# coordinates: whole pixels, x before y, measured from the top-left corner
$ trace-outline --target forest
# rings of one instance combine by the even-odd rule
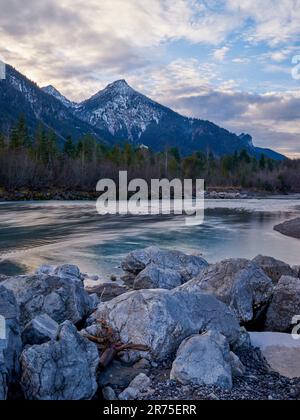
[[[200,178],[205,180],[207,189],[217,188],[280,193],[300,192],[300,160],[285,160],[280,162],[267,158],[263,155],[258,158],[251,157],[245,149],[230,156],[216,157],[211,154],[205,154],[200,151],[190,156],[182,157],[177,149],[171,148],[159,153],[154,152],[144,147],[130,144],[114,145],[109,147],[96,141],[91,135],[87,135],[75,143],[70,136],[64,142],[60,142],[55,133],[40,124],[33,135],[29,134],[24,116],[20,116],[19,120],[6,136],[0,132],[0,196],[8,192],[15,193],[19,191],[44,192],[67,191],[95,192],[96,185],[99,179],[110,178],[118,181],[119,170],[128,170],[128,180],[135,178],[142,178],[149,182],[151,179],[174,178]]]

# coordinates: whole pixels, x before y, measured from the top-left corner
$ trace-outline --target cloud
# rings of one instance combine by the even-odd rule
[[[219,61],[223,61],[225,58],[225,57],[230,50],[230,48],[225,46],[223,48],[217,49],[213,52],[213,56],[215,60]]]

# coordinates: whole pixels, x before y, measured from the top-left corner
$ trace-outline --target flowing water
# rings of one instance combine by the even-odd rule
[[[14,274],[32,270],[42,264],[53,264],[70,263],[78,265],[81,271],[99,275],[104,279],[109,278],[111,274],[120,274],[120,261],[130,251],[152,245],[193,253],[202,254],[210,263],[232,257],[252,258],[259,254],[269,255],[292,264],[300,264],[300,240],[286,237],[274,231],[273,226],[283,221],[297,216],[300,212],[300,197],[278,198],[269,199],[235,200],[206,200],[204,224],[197,226],[186,226],[182,216],[149,216],[145,215],[133,216],[118,215],[102,216],[98,215],[94,202],[17,202],[0,204],[0,274]]]

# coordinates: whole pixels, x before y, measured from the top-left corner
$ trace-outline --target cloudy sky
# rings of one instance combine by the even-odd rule
[[[77,101],[85,99],[115,80],[125,78],[131,86],[158,101],[186,115],[207,119],[237,133],[248,132],[252,134],[256,145],[273,148],[292,157],[300,157],[300,64],[300,13],[300,0],[29,0],[0,0],[0,57],[42,86],[52,84],[68,97]]]

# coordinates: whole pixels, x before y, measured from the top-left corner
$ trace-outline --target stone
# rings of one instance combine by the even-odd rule
[[[278,283],[274,290],[274,294],[267,312],[266,318],[265,329],[266,331],[279,332],[290,332],[293,324],[293,318],[300,315],[300,279],[288,276],[283,276]]]
[[[0,401],[2,401],[6,400],[7,396],[8,388],[8,373],[5,364],[5,362],[2,351],[1,353],[0,351]]]
[[[98,384],[101,388],[108,386],[116,386],[123,389],[129,386],[130,382],[138,375],[141,373],[147,374],[149,370],[149,367],[141,366],[137,363],[133,365],[129,365],[117,360],[115,360],[99,375]]]
[[[235,353],[231,352],[230,353],[230,361],[232,372],[232,377],[241,377],[245,375],[246,369],[244,365],[242,363],[239,358]]]
[[[163,250],[156,247],[150,247],[145,249],[133,251],[126,257],[122,263],[123,270],[137,275],[152,263],[163,269],[169,269],[177,271],[182,276],[182,283],[187,281],[198,275],[202,270],[208,266],[208,262],[199,256],[185,254],[179,251],[169,250]]]
[[[152,361],[163,361],[172,355],[176,351],[183,340],[193,334],[209,330],[216,330],[226,336],[231,345],[239,340],[240,328],[238,321],[232,312],[227,306],[210,295],[190,293],[176,289],[172,291],[161,289],[155,290],[144,290],[129,292],[110,301],[99,305],[98,309],[88,320],[89,324],[97,325],[96,320],[105,320],[119,337],[121,342],[145,345],[149,348],[149,352],[139,352],[133,351],[129,352],[129,360],[134,362],[143,356]]]
[[[300,278],[300,265],[296,265],[292,267],[293,270],[298,278]]]
[[[174,289],[182,284],[182,277],[177,271],[169,269],[164,269],[159,267],[152,263],[139,273],[134,282],[133,288],[137,290],[142,289],[159,289],[157,288],[166,289]]]
[[[113,401],[118,400],[118,398],[114,390],[110,387],[106,387],[102,389],[102,395],[104,400],[109,401]]]
[[[274,287],[271,279],[254,263],[244,259],[230,259],[210,266],[202,272],[199,276],[180,287],[180,289],[193,293],[206,293],[212,295],[229,306],[234,312],[241,324],[245,324],[256,321],[260,318],[270,301]]]
[[[228,342],[224,336],[214,331],[209,331],[202,335],[197,335],[190,337],[183,341],[178,350],[175,361],[173,363],[170,378],[184,385],[201,385],[216,386],[228,390],[232,389],[232,374],[230,350]]]
[[[294,276],[296,276],[296,272],[287,264],[281,261],[274,258],[260,255],[257,256],[257,257],[253,259],[253,262],[257,264],[266,274],[267,276],[271,278],[274,284],[277,284],[280,279],[283,275]]]
[[[97,390],[96,372],[99,362],[99,357],[97,346],[82,336],[78,333],[75,326],[67,321],[60,326],[57,339],[41,345],[36,345],[25,349],[21,356],[22,375],[21,380],[21,385],[26,399],[31,400],[90,400],[95,394]]]
[[[58,323],[52,320],[48,315],[44,314],[38,316],[29,322],[25,327],[22,333],[22,337],[23,345],[36,345],[43,344],[51,340],[56,338],[58,331],[59,327]]]
[[[22,344],[19,326],[19,309],[13,293],[1,285],[0,286],[0,369],[3,384],[5,378],[7,379],[8,383],[15,382],[19,376],[20,370],[19,359],[22,349]]]
[[[250,336],[253,347],[259,348],[267,361],[271,369],[283,376],[290,378],[300,378],[300,340],[294,340],[291,334],[266,332],[250,332]]]
[[[32,275],[26,276],[10,277],[1,284],[13,292],[20,307],[20,321],[22,328],[38,315],[47,314],[54,320],[60,324],[66,320],[70,320],[72,323],[77,324],[87,317],[94,309],[94,302],[85,290],[83,283],[79,278],[73,277],[61,277],[45,275]]]
[[[83,276],[81,274],[80,270],[78,266],[69,264],[64,264],[66,265],[63,265],[56,267],[53,274],[56,276],[64,278],[77,278],[81,280],[83,280]]]
[[[103,284],[91,287],[87,287],[86,290],[89,294],[96,294],[101,302],[106,302],[110,300],[127,292],[129,291],[126,287],[118,285],[119,284],[109,283],[105,283]]]
[[[119,400],[136,400],[139,396],[150,388],[151,382],[150,378],[144,374],[140,374],[130,383],[129,387],[124,390],[119,396]]]
[[[292,237],[298,239],[300,239],[300,218],[296,218],[296,219],[289,220],[276,226],[274,226],[274,230],[286,236]]]

